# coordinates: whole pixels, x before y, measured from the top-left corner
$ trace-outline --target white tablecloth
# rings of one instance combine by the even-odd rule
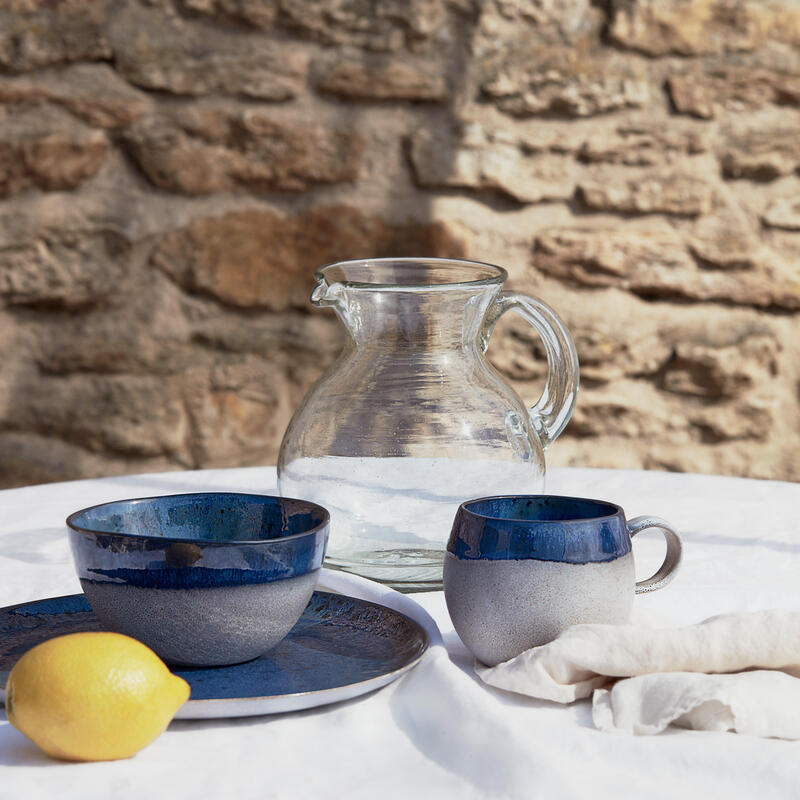
[[[92,764],[62,764],[46,758],[0,715],[0,798],[219,798],[460,798],[649,798],[800,798],[800,743],[672,729],[657,737],[622,737],[594,730],[587,700],[568,707],[520,698],[483,687],[471,673],[471,659],[451,628],[441,592],[410,596],[435,617],[445,644],[433,647],[418,667],[394,685],[354,701],[294,714],[235,720],[174,722],[163,736],[131,760]],[[800,609],[800,484],[636,471],[553,469],[548,476],[548,492],[616,500],[630,516],[646,513],[667,518],[681,531],[685,544],[684,564],[676,580],[665,590],[637,598],[637,604],[657,610],[678,623],[690,623],[721,612],[782,607]],[[126,477],[47,485],[0,492],[0,606],[79,591],[62,523],[68,512],[102,501],[150,494],[225,489],[274,492],[274,467]],[[634,548],[641,578],[659,560],[661,546],[655,533],[638,536]]]

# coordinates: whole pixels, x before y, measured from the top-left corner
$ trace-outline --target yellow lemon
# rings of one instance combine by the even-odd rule
[[[145,645],[132,638],[116,633],[88,632],[60,636],[38,645],[24,654],[11,670],[6,688],[6,712],[9,722],[51,756],[71,761],[95,761],[128,758],[150,743],[164,731],[178,709],[189,698],[190,688],[184,680],[172,674],[158,656]]]

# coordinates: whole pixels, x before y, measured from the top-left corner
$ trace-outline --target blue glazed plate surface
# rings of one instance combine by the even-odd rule
[[[387,685],[413,666],[421,659],[429,644],[427,635],[417,623],[400,613],[377,604],[347,596],[317,591],[300,619],[284,640],[265,655],[247,663],[226,667],[173,669],[191,685],[191,698],[177,713],[176,718],[218,718],[278,713],[310,708],[353,698]],[[63,634],[102,629],[83,595],[69,595],[0,609],[0,700],[10,670],[23,653],[40,642]]]

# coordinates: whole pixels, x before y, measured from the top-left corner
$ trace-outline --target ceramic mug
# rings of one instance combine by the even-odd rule
[[[622,508],[612,503],[582,498],[545,495],[519,495],[482,498],[462,503],[457,512],[447,547],[444,566],[444,590],[450,617],[462,641],[479,660],[490,666],[505,661],[532,647],[548,643],[573,624],[588,623],[623,624],[629,619],[634,595],[662,588],[673,578],[681,560],[682,546],[677,532],[664,519],[643,515],[627,521]],[[636,583],[631,539],[639,532],[650,527],[662,530],[668,548],[662,565],[652,577]]]

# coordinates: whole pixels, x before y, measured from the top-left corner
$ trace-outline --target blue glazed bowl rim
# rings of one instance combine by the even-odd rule
[[[183,544],[194,541],[202,542],[203,546],[218,547],[227,547],[243,545],[267,545],[294,541],[317,534],[326,528],[330,522],[330,513],[326,508],[310,501],[292,497],[236,492],[215,492],[193,492],[120,499],[97,504],[75,511],[66,518],[66,524],[71,531],[96,536],[111,536],[136,540],[153,540],[159,543],[176,543]],[[294,502],[306,506],[309,510],[316,509],[322,513],[322,521],[308,530],[284,536],[261,539],[238,539],[225,541],[205,540],[131,533],[100,531],[78,525],[74,520],[80,515],[94,510],[113,505],[171,499],[175,500],[194,497],[231,497],[261,500],[269,499]]]
[[[546,521],[533,518],[529,519],[518,517],[504,517],[488,514],[482,514],[469,508],[471,505],[488,501],[517,500],[537,500],[542,499],[588,503],[592,503],[608,508],[610,513],[587,516],[579,516],[557,520],[558,523],[567,524],[608,519],[620,515],[624,518],[624,511],[619,505],[607,500],[601,500],[583,497],[545,494],[510,494],[506,495],[498,495],[469,499],[460,504],[459,511],[476,518],[522,524]]]

